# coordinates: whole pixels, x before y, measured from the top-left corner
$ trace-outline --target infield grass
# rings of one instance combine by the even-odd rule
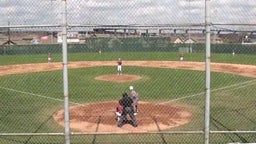
[[[204,131],[205,76],[205,72],[197,71],[157,68],[133,67],[134,66],[123,67],[124,73],[138,75],[142,77],[140,81],[120,83],[101,81],[97,81],[93,78],[97,76],[116,73],[116,67],[97,67],[73,69],[69,69],[69,95],[70,105],[82,104],[90,102],[119,100],[123,92],[128,90],[129,85],[134,85],[141,97],[141,101],[164,102],[183,104],[189,106],[193,116],[191,123],[170,130],[177,131]],[[50,72],[42,72],[5,76],[0,76],[0,96],[1,100],[0,123],[0,133],[45,133],[64,132],[64,128],[60,126],[53,120],[52,115],[56,112],[63,108],[63,92],[62,71],[54,71]],[[211,77],[211,130],[218,130],[222,131],[233,130],[256,130],[255,97],[256,90],[255,89],[256,84],[255,79],[236,75],[212,72]],[[73,143],[174,143],[203,143],[203,135],[197,134],[145,134],[139,135],[135,134],[121,135],[72,135],[71,139]],[[69,61],[94,61],[115,60],[119,57],[125,60],[178,60],[178,53],[104,53],[100,55],[96,53],[89,53],[85,54],[69,54]],[[0,143],[10,144],[17,143],[47,143],[52,144],[53,142],[60,143],[64,143],[64,138],[61,136],[29,136],[15,137],[9,136],[0,138]],[[4,65],[30,63],[44,63],[47,59],[46,55],[25,55],[21,56],[0,56],[0,64]],[[231,55],[213,54],[212,57],[212,62],[218,62],[248,64],[256,64],[254,56],[238,55],[234,57]],[[249,134],[240,135],[232,134],[211,135],[211,142],[224,143],[238,141],[256,142],[256,138]],[[196,53],[186,55],[184,60],[191,61],[204,61],[204,54]],[[61,55],[57,54],[53,54],[53,61],[61,61]]]
[[[129,74],[134,74],[142,76],[142,80],[135,82],[129,82],[120,84],[112,82],[98,81],[94,80],[94,77],[105,74],[111,74],[115,71],[115,67],[94,67],[83,69],[71,69],[69,72],[69,98],[71,106],[77,103],[81,104],[91,102],[117,100],[121,97],[121,93],[126,91],[130,84],[135,85],[141,97],[141,101],[164,102],[169,101],[171,102],[190,105],[193,116],[193,120],[188,124],[172,130],[202,130],[204,117],[204,72],[180,70],[152,68],[134,67],[125,67],[124,71]],[[2,108],[1,115],[2,115],[0,127],[2,132],[62,132],[63,128],[52,119],[52,115],[61,108],[63,104],[62,83],[62,71],[56,71],[52,72],[43,72],[0,77],[1,82],[1,102]],[[243,82],[253,81],[252,78],[237,76],[230,74],[212,73],[212,90],[214,90],[212,97],[212,109],[211,113],[214,121],[218,121],[217,125],[226,125],[223,127],[212,125],[212,129],[223,130],[229,129],[233,130],[237,128],[237,124],[243,122],[241,129],[254,129],[252,120],[256,118],[253,111],[248,111],[248,105],[253,105],[254,95],[249,93],[255,87],[255,83],[241,88]],[[240,83],[242,84],[235,87],[236,89],[229,92],[230,88],[228,86]],[[179,141],[168,137],[180,137],[171,135],[172,136],[165,135],[165,139],[171,141]],[[153,135],[156,141],[163,141],[159,135]],[[118,136],[112,136],[116,139],[111,142],[117,143]],[[187,135],[188,140],[195,135]],[[87,139],[88,143],[94,138],[92,137]],[[143,136],[139,136],[138,140],[142,141]],[[30,140],[38,141],[35,136]],[[97,140],[100,142],[102,138],[98,137]],[[222,87],[228,87],[223,90]],[[184,97],[184,99],[175,100]],[[246,99],[243,98],[246,94]]]

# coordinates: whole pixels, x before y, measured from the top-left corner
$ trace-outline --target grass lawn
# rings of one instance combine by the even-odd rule
[[[102,101],[117,100],[121,97],[121,93],[128,90],[129,85],[134,85],[139,93],[142,101],[166,102],[167,101],[189,105],[193,114],[193,118],[191,122],[183,126],[172,129],[173,130],[200,131],[204,130],[205,77],[205,72],[184,70],[155,68],[136,67],[130,66],[123,69],[127,74],[133,74],[141,76],[141,80],[134,82],[118,83],[93,80],[97,76],[115,73],[116,67],[109,67],[97,67],[73,69],[69,69],[69,95],[70,105],[77,103],[84,103]],[[63,133],[65,129],[60,126],[52,119],[52,115],[57,111],[63,107],[63,92],[62,71],[54,71],[50,72],[42,72],[5,76],[0,76],[0,105],[1,109],[0,114],[0,132],[3,133]],[[211,130],[218,130],[222,131],[233,130],[256,130],[255,97],[255,79],[236,75],[211,72]],[[73,143],[132,143],[136,142],[161,143],[204,143],[203,135],[197,134],[184,134],[180,135],[170,134],[131,134],[129,135],[72,135],[71,139]],[[97,53],[81,53],[69,54],[69,61],[92,61],[117,60],[119,56],[124,60],[171,60],[178,60],[178,53],[123,53],[103,53],[101,56]],[[17,143],[51,143],[55,140],[57,144],[65,142],[63,136],[7,136],[0,138],[0,143],[10,144]],[[47,62],[47,54],[45,55],[30,55],[8,56],[0,56],[0,65],[7,65],[29,63],[42,63]],[[252,65],[256,63],[255,58],[251,55],[233,55],[212,54],[212,62],[248,64]],[[211,135],[211,142],[222,143],[226,143],[234,141],[256,142],[255,137],[249,134],[239,135],[233,134],[229,135],[221,134]],[[185,61],[204,61],[204,54],[199,53],[185,54]],[[62,61],[61,54],[52,54],[54,61]]]

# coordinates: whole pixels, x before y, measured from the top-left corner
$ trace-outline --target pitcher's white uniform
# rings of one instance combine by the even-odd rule
[[[117,69],[118,75],[122,75],[122,61],[120,57],[117,62]]]

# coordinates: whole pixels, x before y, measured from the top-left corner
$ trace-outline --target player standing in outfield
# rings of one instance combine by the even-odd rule
[[[130,86],[129,88],[131,95],[131,97],[133,101],[133,105],[134,115],[137,115],[138,110],[138,106],[139,96],[137,92],[135,91],[133,86]]]
[[[102,51],[100,48],[98,51],[98,52],[101,56]]]
[[[51,57],[51,53],[48,53],[48,63],[50,63],[52,61]]]
[[[235,50],[232,50],[232,54],[234,57],[235,53]]]
[[[120,57],[117,62],[117,69],[118,75],[122,75],[122,61]]]
[[[184,53],[182,53],[184,52],[180,53],[180,61],[183,61],[184,59]]]

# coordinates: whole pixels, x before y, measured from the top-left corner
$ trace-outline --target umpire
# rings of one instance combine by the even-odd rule
[[[135,127],[137,127],[137,122],[136,118],[134,114],[133,107],[132,105],[133,101],[131,97],[129,97],[127,93],[123,93],[123,98],[121,100],[121,104],[123,108],[123,112],[121,116],[119,121],[118,122],[118,127],[122,127],[124,124],[126,120],[127,115],[128,113],[131,119],[132,125]]]

